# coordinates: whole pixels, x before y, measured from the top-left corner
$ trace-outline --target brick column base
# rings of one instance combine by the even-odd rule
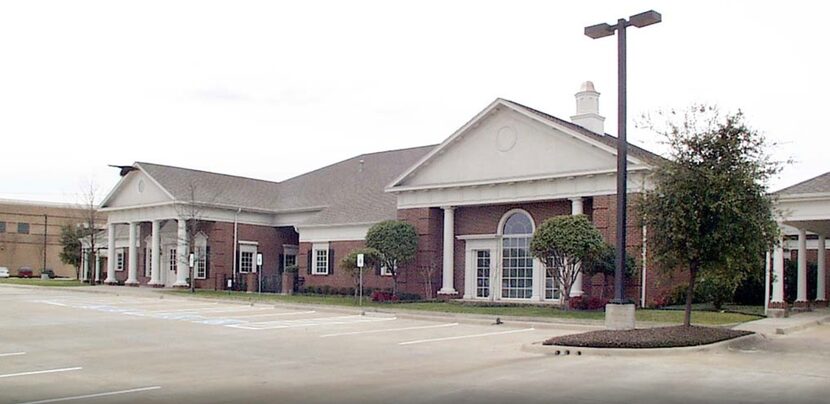
[[[827,308],[828,306],[828,301],[824,300],[818,300],[814,302],[814,307]]]

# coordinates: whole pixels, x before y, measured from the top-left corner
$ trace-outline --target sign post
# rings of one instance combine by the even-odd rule
[[[257,267],[258,279],[258,293],[261,293],[262,279],[262,270],[263,258],[262,253],[257,253],[256,263]]]
[[[357,265],[359,273],[359,306],[362,306],[363,288],[363,276],[364,258],[364,254],[361,253],[357,255]]]

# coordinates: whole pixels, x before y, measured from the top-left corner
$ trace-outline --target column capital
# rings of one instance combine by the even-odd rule
[[[573,202],[583,202],[585,199],[585,197],[569,197],[567,199]]]
[[[458,207],[454,206],[440,206],[441,209],[447,211],[449,210],[450,211],[454,210]]]

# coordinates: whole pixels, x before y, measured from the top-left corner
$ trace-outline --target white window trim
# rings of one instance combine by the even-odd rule
[[[119,271],[124,271],[125,267],[125,256],[124,249],[120,248],[116,250],[116,266],[115,270],[121,272]]]
[[[196,235],[194,242],[195,249],[197,253],[197,257],[195,258],[194,279],[207,279],[207,269],[206,265],[207,263],[207,238],[204,233],[200,233]],[[202,271],[202,275],[200,275],[200,266]]]
[[[312,263],[311,274],[314,275],[329,275],[329,263],[331,258],[329,255],[330,248],[329,243],[314,243],[312,246],[312,252],[313,252],[311,265]],[[318,258],[318,254],[321,250],[325,252],[325,271],[319,271]]]
[[[382,264],[380,268],[380,275],[383,276],[392,276],[392,272],[387,268],[385,264]],[[397,263],[395,263],[394,266],[394,270],[397,271],[398,269]]]
[[[239,262],[238,269],[239,273],[256,273],[256,262],[257,246],[253,243],[248,242],[239,246],[238,256]],[[242,271],[242,253],[252,253],[251,266],[251,271]]]

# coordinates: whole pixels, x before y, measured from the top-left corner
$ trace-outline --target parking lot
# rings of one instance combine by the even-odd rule
[[[522,324],[491,325],[449,318],[428,320],[328,309],[237,304],[194,300],[153,293],[121,296],[60,290],[0,287],[0,403],[93,402],[499,402],[520,400],[534,402],[568,401],[579,402],[702,402],[714,400],[741,402],[822,402],[830,392],[830,331],[827,326],[757,347],[731,351],[664,357],[553,357],[523,352],[521,345],[575,331]]]

